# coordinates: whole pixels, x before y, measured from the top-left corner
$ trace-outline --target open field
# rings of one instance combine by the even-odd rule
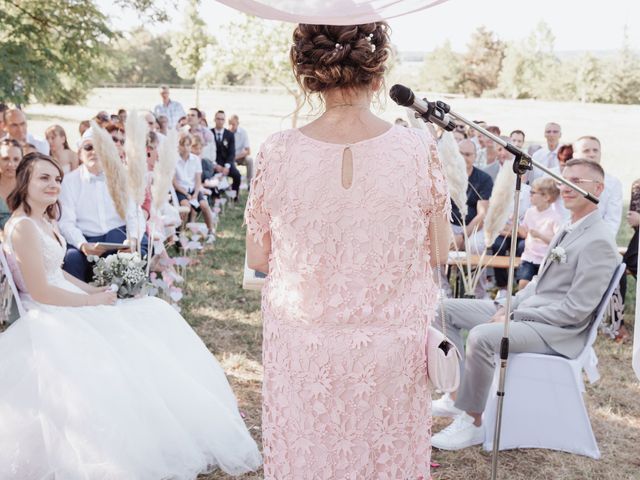
[[[258,292],[241,290],[244,230],[241,225],[242,207],[235,207],[223,215],[218,228],[219,237],[213,249],[207,251],[201,258],[201,262],[189,272],[189,283],[183,311],[197,332],[221,362],[239,399],[241,409],[256,440],[260,441],[261,340],[260,301]],[[602,453],[602,459],[598,461],[569,454],[544,450],[520,450],[500,453],[500,480],[640,480],[640,463],[638,445],[640,434],[640,386],[631,369],[631,349],[629,344],[619,345],[601,336],[596,344],[601,380],[593,385],[587,384],[585,398],[596,438]],[[433,460],[443,465],[433,471],[434,480],[483,480],[489,478],[491,454],[475,447],[459,452],[443,452],[434,450]],[[219,472],[203,477],[199,480],[224,480],[232,478]],[[260,472],[239,477],[243,480],[257,480],[263,478]],[[436,419],[434,432],[445,426],[449,420]]]
[[[604,168],[623,182],[625,197],[629,196],[631,182],[640,175],[637,162],[640,157],[640,137],[637,132],[640,121],[640,106],[568,103],[525,100],[476,99],[455,99],[448,102],[455,111],[470,119],[486,121],[490,124],[499,125],[505,135],[514,129],[522,129],[528,136],[527,141],[531,143],[544,143],[543,132],[545,122],[556,121],[562,125],[563,135],[561,141],[570,142],[582,135],[592,134],[602,140]],[[284,94],[229,91],[201,90],[200,95],[200,106],[207,114],[209,120],[217,109],[224,109],[228,114],[237,113],[240,117],[242,126],[246,128],[255,151],[266,137],[273,132],[291,127],[290,115],[295,108],[293,98]],[[79,121],[93,117],[100,109],[114,114],[118,108],[133,109],[152,109],[160,100],[158,90],[150,88],[131,88],[125,89],[112,88],[108,89],[95,89],[83,105],[75,106],[33,105],[26,108],[30,114],[30,131],[37,136],[43,136],[45,128],[53,123],[61,123],[74,144],[78,137],[77,126]],[[173,89],[171,98],[178,101],[186,108],[195,104],[195,91],[190,89]],[[379,113],[389,121],[399,116],[406,116],[405,111],[387,99]],[[302,118],[300,123],[306,123],[307,119]]]

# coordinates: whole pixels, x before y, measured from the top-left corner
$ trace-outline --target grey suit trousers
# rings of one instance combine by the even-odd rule
[[[492,300],[460,299],[445,299],[444,306],[447,337],[455,344],[462,356],[461,371],[461,382],[456,399],[455,406],[463,411],[481,414],[484,410],[493,378],[496,361],[495,355],[499,350],[504,328],[503,323],[487,323],[497,310]],[[525,322],[511,322],[509,334],[509,353],[526,353],[557,354],[547,345],[539,334]],[[437,315],[431,326],[442,329],[442,324]],[[462,336],[464,329],[469,332],[465,350]]]

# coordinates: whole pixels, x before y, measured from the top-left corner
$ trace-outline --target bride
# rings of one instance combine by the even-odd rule
[[[174,309],[158,298],[119,300],[109,289],[92,287],[63,272],[61,268],[66,246],[53,221],[60,215],[58,199],[63,171],[50,157],[35,153],[25,156],[17,170],[17,185],[7,201],[13,213],[5,228],[5,251],[28,313],[0,335],[0,479],[31,480],[139,480],[190,479],[218,467],[233,475],[259,468],[261,456],[238,411],[236,400],[221,368],[199,338]]]

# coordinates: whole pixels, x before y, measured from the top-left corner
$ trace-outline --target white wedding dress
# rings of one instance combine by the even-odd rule
[[[220,366],[197,335],[171,306],[158,298],[119,300],[115,306],[61,307],[38,304],[25,295],[24,302],[29,312],[0,335],[0,480],[164,480],[193,479],[199,474],[219,467],[232,475],[259,468],[261,456],[239,413],[235,397]],[[58,241],[39,228],[42,238],[42,253],[49,285],[76,292],[80,290],[65,279],[61,267],[65,251],[64,240]],[[32,221],[23,217],[9,220],[5,230],[7,240],[5,251],[11,257],[11,232],[18,221]]]

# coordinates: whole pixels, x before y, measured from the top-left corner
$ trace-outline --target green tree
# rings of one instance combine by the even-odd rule
[[[462,56],[452,50],[451,44],[448,39],[443,45],[438,47],[427,55],[426,55],[421,74],[423,89],[432,91],[451,93],[459,91],[462,81]]]
[[[215,45],[216,41],[214,37],[208,34],[206,27],[206,23],[203,21],[199,12],[199,0],[189,0],[181,26],[180,31],[173,33],[171,40],[171,45],[167,51],[171,59],[171,63],[175,68],[179,76],[186,80],[194,80],[196,89],[196,107],[199,103],[199,96],[200,72],[205,62],[207,47]]]
[[[606,101],[605,82],[605,64],[601,61],[589,53],[587,53],[578,60],[576,67],[576,79],[575,83],[576,89],[576,99],[582,102],[599,102]]]
[[[461,83],[461,89],[467,95],[476,97],[481,96],[484,91],[496,89],[497,85],[497,80],[502,67],[502,63],[505,55],[505,45],[502,41],[498,39],[494,32],[487,30],[484,26],[480,26],[472,35],[467,51],[463,57],[463,69]]]
[[[242,20],[231,23],[225,27],[227,43],[214,51],[210,51],[204,76],[209,84],[223,82],[230,79],[242,83],[252,82],[267,86],[277,85],[283,87],[294,99],[296,108],[292,116],[292,123],[295,128],[297,122],[298,112],[304,103],[304,96],[297,84],[293,75],[289,58],[293,25],[282,22],[266,21],[252,16],[244,15]]]
[[[108,26],[105,17],[90,0],[49,0],[45,2],[37,0],[0,0],[0,68],[0,98],[16,103],[28,103],[33,96],[40,101],[68,103],[81,99],[86,93],[93,80],[101,73],[100,62],[106,50],[107,42],[115,36]]]
[[[607,86],[609,101],[613,103],[630,104],[635,104],[640,103],[640,56],[630,48],[627,28],[625,27],[623,39],[623,44],[610,70],[611,74]]]
[[[111,52],[111,64],[109,68],[109,78],[116,83],[135,84],[175,84],[184,83],[171,63],[171,59],[167,53],[170,43],[169,39],[164,35],[154,36],[143,27],[139,27],[117,41]]]

